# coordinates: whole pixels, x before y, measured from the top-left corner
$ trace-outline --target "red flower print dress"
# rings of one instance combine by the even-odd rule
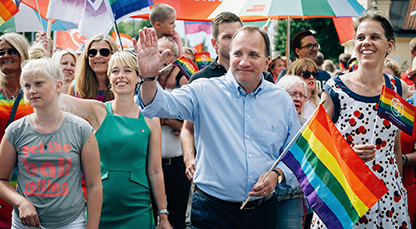
[[[376,144],[377,148],[375,159],[366,163],[369,168],[378,178],[383,180],[389,191],[366,213],[360,219],[353,228],[411,228],[408,214],[407,199],[407,193],[403,185],[396,161],[394,150],[394,140],[399,131],[399,129],[388,121],[377,116],[377,111],[379,96],[369,97],[359,95],[350,90],[341,80],[338,75],[326,82],[324,90],[330,94],[334,104],[334,123],[351,146],[358,144]],[[401,84],[399,79],[392,76],[384,75],[386,86],[401,94]],[[311,228],[327,228],[315,213],[311,224]]]

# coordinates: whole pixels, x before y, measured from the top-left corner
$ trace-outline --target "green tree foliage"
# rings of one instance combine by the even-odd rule
[[[149,20],[145,19],[141,20],[137,19],[132,19],[124,21],[123,21],[117,24],[119,32],[124,33],[128,35],[133,38],[138,38],[138,31],[144,27],[152,27]],[[114,31],[114,27],[113,27],[110,32]]]
[[[313,19],[292,19],[290,25],[290,41],[292,40],[293,36],[297,33],[308,29],[317,32],[314,35],[317,41],[321,45],[321,49],[319,51],[323,53],[326,59],[330,59],[334,61],[334,63],[338,62],[338,56],[344,52],[344,48],[340,45],[337,33],[332,19],[328,18],[315,18]],[[281,55],[286,55],[287,20],[285,19],[283,20],[279,20],[276,28],[277,34],[274,41],[275,43],[275,51],[280,52]],[[291,50],[290,58],[294,61],[295,56]]]

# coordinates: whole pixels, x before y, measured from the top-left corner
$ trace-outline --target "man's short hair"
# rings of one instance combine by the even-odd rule
[[[317,56],[317,60],[315,61],[318,66],[321,66],[324,62],[325,59],[323,54],[320,52],[318,52]]]
[[[249,33],[259,32],[262,36],[264,41],[265,47],[265,54],[266,58],[270,56],[270,41],[267,32],[255,25],[246,25],[238,30],[233,36],[231,43],[229,47],[229,51],[230,49],[231,51],[234,40],[238,33],[245,31],[246,31]]]
[[[213,20],[211,24],[212,36],[216,41],[219,34],[218,26],[223,23],[238,22],[242,25],[242,23],[240,19],[236,14],[229,12],[222,12],[216,16]]]
[[[411,50],[412,49],[416,51],[416,38],[413,38],[410,42],[409,45]]]
[[[161,3],[156,3],[152,8],[150,12],[149,19],[153,27],[157,21],[162,23],[166,21],[169,16],[173,13],[176,13],[175,9],[171,6],[167,4]]]
[[[344,67],[344,68],[348,69],[348,62],[351,57],[351,54],[343,53],[341,55],[340,53],[339,59],[339,63],[341,63]]]
[[[159,39],[157,40],[160,41],[164,41],[171,42],[173,45],[173,50],[172,50],[175,56],[176,57],[177,57],[179,53],[178,49],[178,45],[177,44],[173,39],[169,37],[164,36]]]
[[[295,35],[292,40],[291,44],[292,50],[297,59],[298,58],[299,58],[298,54],[296,52],[296,48],[300,48],[302,44],[301,42],[304,37],[309,36],[313,36],[312,32],[308,30],[306,30],[301,32],[300,32]]]

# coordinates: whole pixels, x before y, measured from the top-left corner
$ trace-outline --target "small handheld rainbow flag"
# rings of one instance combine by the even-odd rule
[[[377,115],[391,122],[395,125],[401,130],[407,134],[411,136],[413,131],[413,125],[415,117],[415,106],[414,106],[406,101],[392,89],[388,88],[383,85],[383,87],[378,106],[378,110]]]
[[[352,228],[355,224],[388,190],[383,181],[378,179],[376,175],[369,169],[363,161],[347,142],[330,119],[322,105],[320,105],[308,123],[303,130],[294,141],[287,153],[282,159],[288,167],[292,170],[304,192],[312,208],[329,229]]]
[[[12,17],[19,11],[13,0],[1,0],[0,3],[0,25],[2,25],[4,23]]]
[[[211,57],[209,52],[198,52],[194,54],[195,56],[196,61],[199,69],[201,69],[209,65],[212,61]]]
[[[173,65],[178,67],[187,78],[189,80],[193,73],[194,74],[198,70],[197,66],[194,65],[190,60],[183,56],[182,56],[178,58],[172,63]]]

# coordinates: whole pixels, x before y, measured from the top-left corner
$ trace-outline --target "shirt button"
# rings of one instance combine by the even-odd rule
[[[248,135],[245,137],[249,138],[251,136]]]
[[[250,159],[252,156],[253,155],[249,155]]]
[[[270,127],[273,129],[275,129],[275,126]]]
[[[252,178],[252,175],[251,175],[248,177]]]
[[[249,114],[248,116],[247,114],[247,118],[250,118]]]

